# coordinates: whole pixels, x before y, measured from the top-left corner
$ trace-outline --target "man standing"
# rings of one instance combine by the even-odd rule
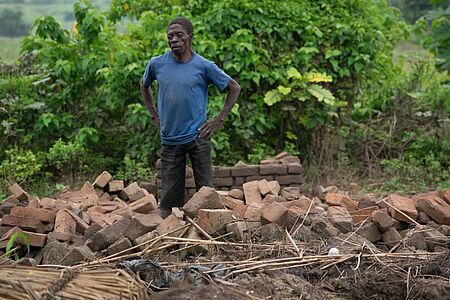
[[[184,205],[186,155],[189,155],[193,168],[195,183],[197,192],[203,185],[213,187],[210,138],[218,131],[223,124],[225,118],[236,102],[240,92],[239,84],[210,61],[192,51],[193,27],[191,22],[187,18],[179,17],[171,21],[167,30],[167,39],[171,51],[151,59],[147,65],[141,85],[141,92],[153,121],[161,134],[161,158],[162,190],[160,202],[161,217],[165,218],[170,215],[173,207],[180,207]],[[227,93],[224,106],[219,115],[212,119],[206,121],[206,110],[209,84],[213,84],[221,91],[226,89]],[[150,86],[155,79],[158,83],[157,107],[156,111]]]

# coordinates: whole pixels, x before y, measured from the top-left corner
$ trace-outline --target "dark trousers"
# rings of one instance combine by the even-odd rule
[[[203,186],[213,187],[212,167],[211,158],[211,145],[210,140],[198,138],[186,144],[178,145],[161,145],[161,164],[162,186],[162,191],[161,195],[160,208],[165,209],[169,209],[173,207],[180,207],[184,205],[185,191],[185,180],[186,158],[189,155],[193,170],[195,183],[197,192]]]

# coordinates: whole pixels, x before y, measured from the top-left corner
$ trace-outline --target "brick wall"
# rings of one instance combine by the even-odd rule
[[[304,182],[303,171],[299,158],[291,156],[286,153],[280,153],[274,160],[262,160],[259,165],[249,165],[241,163],[231,167],[213,166],[214,185],[217,190],[221,190],[242,189],[242,184],[246,182],[265,179],[269,181],[276,180],[279,182],[281,187],[293,186],[302,188]],[[186,166],[186,195],[189,197],[195,193],[195,183],[192,169]],[[160,161],[157,161],[157,178],[156,183],[158,190],[158,195],[160,195],[161,189],[161,184]]]

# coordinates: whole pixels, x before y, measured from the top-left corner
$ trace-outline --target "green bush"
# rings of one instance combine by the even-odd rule
[[[41,171],[42,165],[42,159],[39,158],[39,155],[35,155],[31,150],[26,150],[12,148],[4,152],[5,156],[4,160],[0,164],[0,173],[2,177],[6,182],[11,183],[15,182],[19,184],[25,183],[27,181],[31,181],[36,178],[32,177],[36,175]]]

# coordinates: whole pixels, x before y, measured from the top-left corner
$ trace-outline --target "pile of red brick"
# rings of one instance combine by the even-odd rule
[[[318,197],[308,198],[301,193],[300,187],[280,187],[279,181],[258,180],[245,182],[241,188],[222,192],[205,186],[192,196],[182,209],[174,209],[172,215],[162,221],[159,215],[155,196],[135,182],[125,187],[123,181],[114,180],[106,170],[91,184],[87,182],[80,190],[74,191],[63,189],[53,198],[32,198],[16,184],[10,187],[11,195],[0,205],[0,249],[5,247],[11,236],[18,231],[24,232],[34,250],[31,254],[37,263],[70,265],[125,251],[131,247],[180,228],[186,224],[186,216],[195,220],[201,231],[191,228],[187,233],[188,238],[201,239],[208,235],[215,237],[228,233],[227,238],[239,241],[259,240],[265,242],[279,241],[285,237],[286,229],[292,232],[301,224],[310,225],[307,219],[320,220],[320,232],[327,232],[329,237],[356,231],[357,235],[387,251],[402,243],[414,250],[438,251],[449,247],[450,223],[450,190],[419,195],[408,198],[393,194],[381,199],[369,194],[357,200],[333,187],[329,187]]]

